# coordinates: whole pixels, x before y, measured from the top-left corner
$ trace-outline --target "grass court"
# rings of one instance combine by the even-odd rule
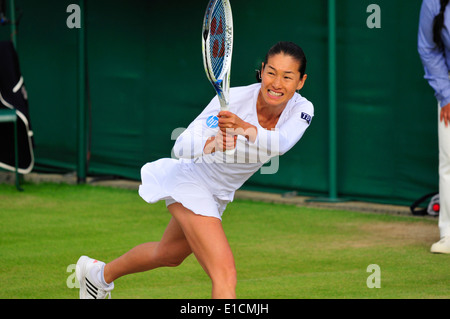
[[[359,298],[382,299],[450,298],[450,279],[448,275],[450,256],[430,254],[429,247],[440,238],[436,219],[386,215],[265,203],[236,199],[224,213],[223,224],[235,257],[238,276],[237,297],[247,299],[354,299]],[[79,290],[74,288],[74,267],[80,255],[86,255],[107,262],[117,257],[140,243],[159,240],[170,218],[163,201],[150,206],[140,198],[136,191],[98,186],[43,183],[45,184],[25,184],[25,192],[19,192],[11,185],[0,185],[0,294],[0,298],[29,299],[76,299]],[[162,268],[121,278],[116,281],[111,297],[125,299],[185,299],[210,298],[210,280],[192,255],[178,268]],[[368,284],[375,283],[370,265],[378,265],[380,288],[369,288]]]

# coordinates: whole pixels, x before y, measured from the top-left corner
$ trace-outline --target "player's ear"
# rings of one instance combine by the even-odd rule
[[[298,91],[302,89],[305,83],[307,78],[307,74],[304,74],[302,78],[301,78],[296,90]]]
[[[261,82],[262,80],[262,75],[264,68],[264,62],[263,62],[260,70],[257,69],[256,72],[256,78],[257,82]]]

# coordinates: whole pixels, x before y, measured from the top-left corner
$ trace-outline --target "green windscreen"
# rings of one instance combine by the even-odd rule
[[[87,114],[88,119],[89,175],[112,175],[139,180],[141,166],[147,162],[170,156],[175,136],[193,120],[216,94],[204,74],[201,49],[201,35],[203,16],[208,1],[151,1],[85,0],[85,20],[81,26],[86,34]],[[378,0],[382,28],[369,28],[367,7],[374,1],[358,0],[336,0],[336,16],[337,160],[337,189],[340,197],[391,203],[408,203],[438,187],[437,103],[431,89],[423,78],[423,69],[417,51],[417,34],[421,0]],[[328,1],[285,0],[281,2],[262,0],[232,1],[234,28],[234,43],[231,73],[231,87],[255,83],[255,69],[259,68],[269,47],[280,40],[295,42],[302,46],[308,58],[307,81],[301,93],[315,105],[315,116],[303,139],[289,152],[279,159],[277,174],[255,174],[244,187],[273,191],[295,190],[300,193],[325,197],[329,188],[328,17]],[[66,9],[74,1],[16,0],[16,10],[22,12],[17,37],[17,48],[28,94],[35,141],[36,171],[77,171],[77,111],[78,29],[69,29],[65,23],[70,14]],[[10,28],[3,25],[0,29],[0,40],[9,40]]]

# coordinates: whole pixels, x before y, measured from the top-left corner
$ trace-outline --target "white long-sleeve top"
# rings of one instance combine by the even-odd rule
[[[282,113],[275,128],[271,130],[266,130],[259,124],[256,106],[257,100],[261,85],[260,83],[242,87],[231,88],[230,95],[229,111],[235,114],[243,120],[257,127],[257,139],[252,143],[242,136],[238,136],[235,153],[231,156],[221,152],[216,152],[212,154],[204,154],[203,150],[206,142],[209,138],[216,135],[219,129],[217,115],[220,110],[220,104],[216,96],[203,111],[176,140],[172,153],[177,157],[185,168],[190,170],[206,185],[213,195],[225,200],[232,200],[235,191],[267,162],[273,157],[284,154],[289,150],[299,141],[310,124],[314,114],[313,104],[296,92],[291,98]]]

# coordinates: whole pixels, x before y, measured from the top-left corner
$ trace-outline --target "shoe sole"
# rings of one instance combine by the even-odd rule
[[[450,254],[450,249],[449,251],[448,247],[441,247],[444,245],[439,245],[433,244],[430,250],[431,253],[440,254]]]
[[[435,250],[430,250],[431,253],[436,254],[450,254],[450,251],[439,251],[441,250],[433,249]]]

